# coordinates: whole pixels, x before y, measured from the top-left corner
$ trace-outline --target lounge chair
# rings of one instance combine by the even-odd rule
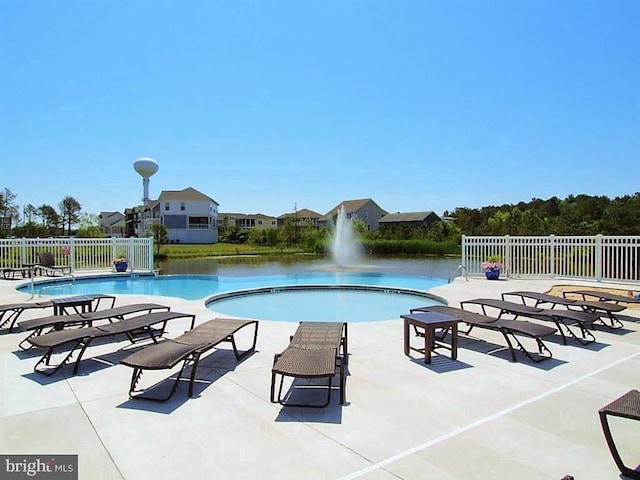
[[[525,299],[530,299],[535,300],[535,307],[545,304],[551,304],[551,309],[560,304],[569,310],[576,309],[598,315],[603,325],[612,328],[621,328],[625,325],[614,314],[626,309],[627,306],[599,301],[591,301],[568,298],[542,293],[530,291],[516,291],[514,292],[506,292],[502,294],[502,298],[506,300],[506,296],[516,296],[521,298],[523,304],[526,304]],[[609,320],[609,325],[602,319],[603,315]]]
[[[331,322],[301,322],[291,339],[288,347],[281,353],[275,354],[271,381],[270,396],[271,402],[287,406],[322,408],[327,406],[330,402],[332,390],[332,381],[337,371],[339,375],[339,383],[340,403],[345,404],[345,366],[348,361],[348,347],[347,324]],[[325,402],[320,404],[296,403],[290,401],[290,393],[283,398],[282,393],[284,381],[284,377],[311,379],[327,378],[327,397]],[[276,385],[278,376],[280,376],[279,388],[276,395]]]
[[[629,478],[640,480],[640,466],[634,467],[625,465],[614,440],[611,429],[609,425],[608,416],[623,418],[635,421],[640,421],[640,392],[634,389],[629,391],[620,397],[616,399],[598,411],[601,424],[605,438],[611,454],[622,475]]]
[[[0,328],[2,328],[9,324],[9,332],[12,332],[15,325],[19,317],[25,310],[34,309],[42,309],[54,306],[51,301],[44,301],[40,302],[26,303],[28,302],[0,305]]]
[[[28,339],[34,347],[46,349],[45,353],[35,366],[34,371],[51,376],[69,362],[76,349],[81,348],[74,365],[73,374],[77,373],[84,353],[94,339],[122,334],[126,336],[131,343],[138,342],[137,334],[143,334],[144,339],[150,338],[156,344],[159,337],[163,335],[166,325],[169,320],[184,318],[191,318],[191,328],[193,328],[195,320],[195,315],[168,311],[150,313],[95,327],[86,327],[56,331]],[[70,347],[61,361],[56,364],[51,363],[52,356],[56,353],[56,348]],[[160,329],[152,328],[161,323]]]
[[[463,322],[469,325],[469,329],[465,333],[468,335],[474,327],[500,332],[503,336],[507,344],[511,357],[511,361],[516,362],[516,356],[514,347],[511,341],[510,337],[515,341],[518,347],[527,358],[537,363],[552,357],[552,353],[542,340],[555,333],[556,328],[521,320],[498,319],[484,315],[459,308],[447,306],[428,306],[411,309],[411,312],[424,311],[430,311],[460,318]],[[527,350],[518,337],[519,336],[524,336],[535,340],[538,348],[538,352],[535,356]]]
[[[22,278],[31,277],[31,271],[30,267],[22,267],[16,268],[8,267],[4,267],[2,270],[3,276],[5,280],[16,280],[15,274],[20,273]]]
[[[553,322],[556,326],[561,336],[563,345],[567,344],[566,336],[564,330],[582,345],[586,345],[595,341],[595,337],[591,331],[593,327],[593,323],[599,320],[599,316],[586,312],[582,312],[569,310],[553,309],[544,309],[498,299],[480,298],[478,299],[466,300],[461,302],[462,309],[467,304],[474,304],[480,306],[485,316],[487,307],[495,308],[499,311],[497,318],[501,319],[502,315],[507,314],[513,315],[515,319],[522,316],[539,320]],[[579,337],[570,327],[576,325],[580,330],[581,336]]]
[[[254,320],[226,319],[212,319],[179,336],[145,348],[127,357],[119,362],[134,369],[130,385],[129,395],[130,399],[143,399],[157,401],[167,401],[175,392],[186,366],[191,364],[191,371],[188,396],[192,398],[197,368],[202,355],[223,342],[230,342],[237,360],[240,361],[250,354],[255,351],[258,329],[258,322]],[[169,393],[163,397],[155,397],[147,394],[153,387],[142,389],[137,387],[144,370],[164,370],[171,369],[181,362],[182,366]],[[239,330],[249,325],[254,325],[253,342],[248,349],[241,353],[237,349],[235,335]]]
[[[567,297],[567,295],[577,295],[581,296],[583,300],[586,300],[586,297],[592,297],[596,298],[600,301],[607,302],[612,302],[616,304],[622,303],[633,304],[640,304],[640,298],[631,296],[620,295],[602,291],[590,290],[577,290],[575,291],[564,291],[562,296]]]
[[[26,338],[20,342],[19,348],[26,350],[33,348],[30,339],[47,333],[52,331],[61,330],[67,327],[74,326],[93,326],[93,322],[101,320],[106,320],[110,322],[124,319],[125,316],[147,311],[149,313],[160,310],[170,311],[170,307],[163,305],[152,303],[138,303],[89,312],[69,315],[55,315],[27,320],[18,323],[18,326],[24,331],[31,331],[32,333]]]
[[[57,265],[55,262],[55,258],[51,252],[39,252],[38,255],[39,261],[35,268],[39,269],[42,273],[43,270],[48,276],[53,276],[56,272],[60,272],[63,275],[71,273],[71,267],[68,265]]]

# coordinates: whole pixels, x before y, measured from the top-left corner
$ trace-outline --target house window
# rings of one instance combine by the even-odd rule
[[[169,202],[165,202],[165,211],[169,211],[170,209],[170,204]]]
[[[185,210],[185,202],[181,202],[180,205],[180,210],[183,211]]]

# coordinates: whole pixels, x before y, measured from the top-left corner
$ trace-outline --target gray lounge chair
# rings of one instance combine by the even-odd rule
[[[332,390],[332,382],[335,375],[339,373],[339,391],[341,404],[345,404],[345,366],[348,360],[347,324],[330,322],[301,322],[291,339],[288,347],[281,353],[275,354],[272,372],[270,395],[271,402],[287,406],[322,408],[327,406],[330,402]],[[297,403],[290,400],[292,390],[283,398],[282,393],[285,376],[295,379],[327,379],[327,397],[324,403],[317,404],[309,403]],[[276,386],[278,375],[280,379],[277,395]]]
[[[230,342],[237,360],[240,361],[255,351],[258,329],[258,322],[254,320],[228,319],[212,319],[179,336],[145,348],[127,357],[119,362],[134,369],[130,385],[129,395],[130,399],[143,399],[155,401],[166,401],[175,393],[186,366],[191,365],[191,372],[189,384],[189,397],[193,397],[193,390],[197,368],[202,355],[223,342]],[[148,394],[155,386],[143,389],[137,386],[144,370],[164,370],[171,369],[181,362],[182,366],[168,394],[163,397],[156,397]],[[237,348],[235,334],[243,328],[254,325],[253,344],[241,354]]]
[[[411,309],[412,313],[418,311],[430,311],[444,314],[454,316],[461,319],[465,323],[469,325],[469,329],[464,333],[469,334],[474,327],[495,331],[502,334],[507,344],[511,357],[511,361],[516,362],[516,356],[514,347],[511,340],[513,339],[522,353],[532,361],[537,363],[552,357],[552,353],[542,340],[555,333],[556,328],[521,320],[499,319],[462,309],[448,306],[428,306]],[[535,340],[539,352],[535,355],[528,351],[524,344],[520,341],[519,336],[524,336]]]
[[[515,296],[520,298],[523,304],[526,304],[525,299],[530,299],[535,301],[534,307],[546,304],[550,304],[552,308],[559,305],[563,306],[569,310],[576,309],[597,315],[604,326],[611,328],[621,328],[624,326],[621,320],[616,317],[615,313],[625,310],[627,306],[599,301],[590,301],[561,297],[544,293],[529,291],[515,291],[513,292],[506,292],[502,294],[502,298],[506,300],[507,296]],[[602,319],[605,317],[609,320],[608,324]]]
[[[196,315],[183,313],[165,311],[150,313],[95,327],[85,327],[56,331],[28,339],[32,346],[47,350],[34,367],[35,372],[43,373],[49,376],[54,374],[70,361],[75,350],[79,347],[80,351],[74,365],[73,374],[77,374],[84,352],[95,339],[121,334],[126,336],[132,344],[138,341],[138,334],[142,334],[144,340],[149,338],[156,344],[159,337],[163,335],[168,321],[183,318],[191,318],[191,328],[193,328]],[[56,364],[51,363],[53,355],[57,354],[55,350],[70,346],[62,360]],[[161,328],[151,328],[159,324],[161,324]]]
[[[467,304],[474,304],[479,306],[484,314],[487,315],[487,307],[493,308],[499,311],[497,318],[500,319],[505,314],[509,314],[516,318],[522,316],[539,320],[553,322],[556,326],[561,336],[563,344],[567,344],[566,336],[564,330],[577,341],[584,346],[595,341],[595,337],[591,331],[594,323],[599,320],[599,316],[586,312],[556,309],[544,309],[498,299],[482,298],[460,301],[462,308]],[[576,335],[570,326],[577,326],[580,330],[581,336]]]

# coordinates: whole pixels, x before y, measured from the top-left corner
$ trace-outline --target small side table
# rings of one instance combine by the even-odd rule
[[[629,478],[640,479],[640,470],[630,468],[626,466],[622,460],[616,447],[608,423],[607,415],[640,421],[640,392],[637,390],[631,390],[598,411],[604,435],[608,446],[613,458],[621,473]]]
[[[451,358],[455,360],[457,358],[458,330],[457,326],[461,319],[451,316],[434,312],[417,312],[400,316],[404,321],[404,351],[405,355],[409,355],[411,349],[425,354],[425,363],[431,364],[431,352],[436,348],[448,348],[451,352]],[[416,348],[411,346],[410,337],[410,326],[413,326],[424,330],[424,348]],[[440,328],[451,329],[451,345],[436,340],[435,330]]]
[[[67,308],[73,308],[76,313],[84,313],[92,310],[92,303],[95,297],[92,295],[80,295],[76,296],[50,299],[53,305],[54,315],[62,315],[67,314]]]

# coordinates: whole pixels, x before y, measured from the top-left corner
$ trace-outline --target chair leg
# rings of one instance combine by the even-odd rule
[[[624,464],[622,459],[620,456],[612,436],[612,434],[609,426],[606,412],[599,411],[600,420],[605,438],[612,456],[621,473],[626,476],[635,479],[640,479],[640,471],[631,469]]]

